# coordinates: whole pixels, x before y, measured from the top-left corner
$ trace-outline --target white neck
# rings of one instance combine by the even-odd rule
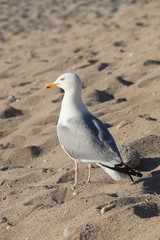
[[[76,117],[81,115],[84,114],[88,113],[88,111],[83,102],[82,103],[81,92],[71,90],[70,91],[66,91],[64,95],[61,107],[60,116],[59,115],[58,125],[63,124],[61,125],[66,125],[67,120],[70,118]]]

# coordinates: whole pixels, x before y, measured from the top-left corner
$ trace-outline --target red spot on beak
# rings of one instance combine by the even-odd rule
[[[51,86],[47,85],[49,86],[46,86],[47,89],[51,88]]]

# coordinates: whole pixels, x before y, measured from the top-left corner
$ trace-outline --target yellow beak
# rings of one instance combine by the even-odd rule
[[[58,85],[53,82],[51,82],[45,85],[46,90],[47,89],[57,86],[55,85]]]

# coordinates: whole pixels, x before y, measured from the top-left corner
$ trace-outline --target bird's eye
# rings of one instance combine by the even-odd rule
[[[64,78],[61,78],[61,81],[64,81]]]

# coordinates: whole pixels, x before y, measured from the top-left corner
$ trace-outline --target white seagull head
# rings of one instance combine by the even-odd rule
[[[48,82],[50,83],[46,84],[45,88],[51,88],[56,86],[61,88],[65,91],[74,90],[72,91],[76,90],[74,91],[79,90],[80,92],[82,88],[82,84],[80,79],[78,75],[73,73],[65,73],[63,74],[57,78],[57,80],[53,82]]]

